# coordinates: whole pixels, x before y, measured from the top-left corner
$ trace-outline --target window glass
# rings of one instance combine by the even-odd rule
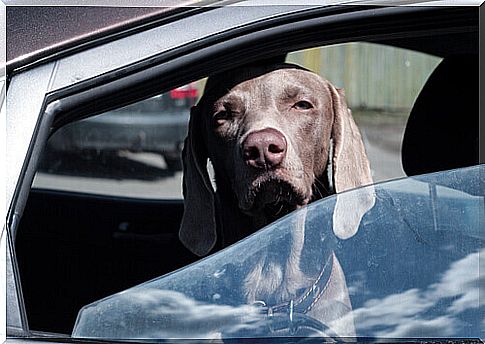
[[[292,53],[288,55],[287,61],[299,64],[319,74],[331,82],[334,86],[344,89],[347,103],[361,132],[370,162],[374,181],[381,181],[405,176],[401,161],[401,144],[407,119],[412,108],[414,102],[427,79],[431,73],[440,62],[441,58],[410,50],[377,44],[359,42],[355,42],[305,50]]]
[[[301,337],[314,336],[384,338],[480,338],[481,325],[479,291],[479,255],[485,254],[481,247],[484,237],[480,230],[485,207],[483,191],[480,187],[480,176],[484,171],[484,165],[382,183],[329,197],[290,214],[240,242],[196,264],[93,303],[80,310],[73,337],[115,339],[210,338]],[[365,209],[358,222],[352,223],[356,209]],[[351,233],[342,229],[349,225],[353,228]]]

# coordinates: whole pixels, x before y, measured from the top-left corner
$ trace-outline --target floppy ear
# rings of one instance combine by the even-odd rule
[[[368,185],[373,183],[369,162],[365,150],[361,135],[351,115],[350,109],[348,109],[343,91],[330,85],[330,89],[332,96],[334,116],[334,121],[332,131],[333,144],[334,143],[332,160],[334,189],[338,193],[364,185]],[[374,189],[371,187],[363,189],[359,194],[352,193],[350,197],[346,194],[338,195],[336,205],[333,216],[333,226],[334,232],[340,239],[346,239],[356,234],[361,220],[364,214],[374,205],[375,201]]]
[[[207,161],[208,157],[207,150],[202,135],[201,114],[194,105],[191,111],[188,133],[186,137],[182,154],[183,164],[183,181],[184,211],[179,232],[179,237],[182,243],[190,250],[198,256],[206,255],[214,246],[216,242],[216,226],[215,213],[214,194],[207,169]]]

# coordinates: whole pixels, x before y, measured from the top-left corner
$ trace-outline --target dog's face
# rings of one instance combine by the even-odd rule
[[[253,218],[261,226],[270,222],[311,201],[314,195],[317,178],[323,174],[327,165],[330,137],[333,124],[332,95],[327,82],[317,75],[306,70],[292,69],[280,69],[237,84],[226,93],[205,106],[202,112],[207,132],[208,155],[214,166],[217,184],[223,183],[234,192],[240,210]]]
[[[372,182],[369,165],[360,135],[347,107],[343,93],[318,75],[294,65],[284,64],[241,68],[209,78],[202,98],[192,110],[188,133],[183,152],[184,172],[183,183],[185,208],[179,235],[181,240],[190,250],[199,255],[206,255],[215,245],[217,234],[226,234],[243,223],[243,236],[259,228],[317,198]],[[352,232],[362,216],[362,212],[349,217],[349,221],[335,221],[343,238]],[[209,158],[215,170],[217,192],[213,191],[206,167]],[[241,238],[241,233],[232,232],[227,237]],[[216,214],[216,203],[221,214]],[[369,209],[368,203],[362,209]]]

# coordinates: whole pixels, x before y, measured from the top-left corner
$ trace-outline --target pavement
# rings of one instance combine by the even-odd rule
[[[401,158],[401,145],[406,122],[406,118],[402,114],[398,114],[375,116],[360,116],[354,113],[354,117],[361,133],[370,163],[374,181],[377,182],[404,177],[406,176],[402,167]]]
[[[76,155],[69,156],[71,163],[55,169],[39,171],[34,178],[33,187],[40,188],[88,193],[114,196],[153,199],[182,199],[182,171],[169,171],[162,156],[154,153],[136,153],[120,151],[118,155],[105,157],[101,156],[86,160]],[[66,161],[65,157],[59,160]]]

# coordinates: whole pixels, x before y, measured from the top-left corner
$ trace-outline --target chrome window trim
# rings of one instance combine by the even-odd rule
[[[21,180],[21,172],[26,159],[36,126],[54,69],[54,63],[50,63],[14,76],[10,82],[6,97],[6,147],[9,147],[6,151],[6,200],[7,208],[11,207],[17,183]],[[24,97],[28,94],[28,98]]]
[[[8,287],[7,276],[7,255],[8,255],[6,247],[7,247],[6,242],[7,232],[4,226],[0,232],[0,295],[3,295],[0,299],[0,308],[7,311],[0,315],[0,341],[4,342],[6,337],[6,332],[7,322],[6,318],[9,314],[7,310],[7,292],[10,288]]]
[[[368,4],[372,3],[380,5],[387,5],[394,4],[397,6],[403,5],[442,6],[480,6],[485,0],[247,0],[243,1],[239,0],[234,2],[237,7],[240,3],[246,6],[289,5],[307,5],[312,4],[323,5],[349,3]],[[120,6],[126,7],[155,6],[184,7],[199,7],[197,1],[192,0],[180,2],[177,0],[139,0],[135,3],[131,0],[82,0],[84,6],[111,6],[115,7]],[[2,0],[7,6],[50,6],[68,6],[73,5],[72,1],[66,0]],[[213,5],[217,7],[217,0]]]
[[[0,251],[5,250],[6,254],[6,277],[5,281],[6,285],[6,290],[4,295],[6,295],[6,308],[7,312],[6,317],[6,324],[7,332],[23,333],[28,332],[27,319],[25,314],[22,295],[20,285],[18,278],[17,267],[14,258],[14,252],[9,234],[5,231],[5,235],[2,235]]]

